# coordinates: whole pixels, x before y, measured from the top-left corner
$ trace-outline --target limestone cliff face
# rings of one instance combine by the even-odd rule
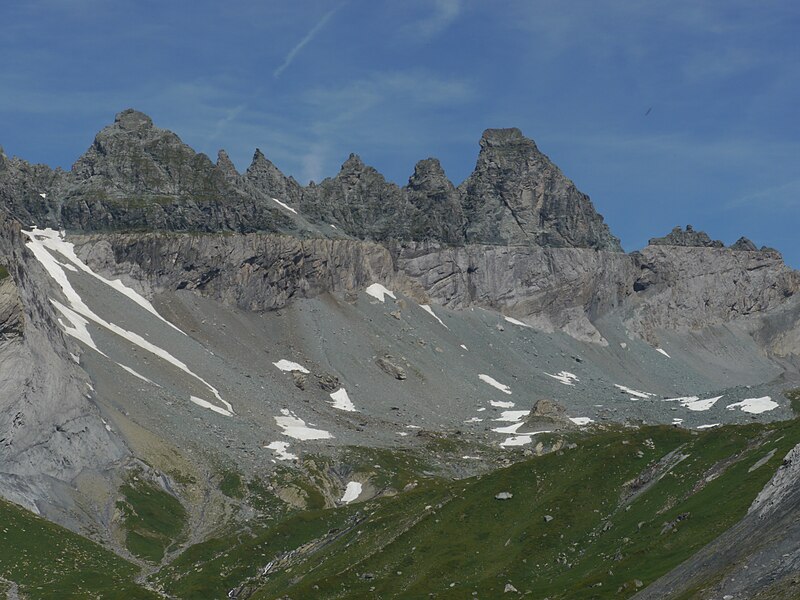
[[[49,299],[57,293],[48,286],[49,279],[33,256],[25,249],[18,223],[0,214],[0,259],[10,274],[0,282],[0,495],[38,512],[53,515],[70,505],[71,499],[59,492],[58,483],[68,483],[83,472],[102,470],[129,454],[124,444],[105,428],[96,405],[92,401],[88,378],[75,362],[71,353],[80,351],[75,343],[66,339],[57,323]],[[70,519],[61,514],[59,520],[70,524]]]

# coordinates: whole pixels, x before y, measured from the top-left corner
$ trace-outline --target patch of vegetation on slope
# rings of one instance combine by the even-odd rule
[[[119,489],[122,498],[116,505],[122,516],[122,524],[125,530],[125,546],[132,554],[142,559],[156,563],[162,560],[166,551],[178,540],[184,529],[187,519],[186,511],[180,501],[151,482],[133,476]]]
[[[257,588],[253,598],[302,597],[326,598],[411,597],[463,598],[477,591],[478,597],[499,597],[509,585],[523,593],[530,591],[541,597],[580,599],[629,596],[680,563],[739,520],[791,447],[800,440],[800,422],[718,428],[701,434],[670,427],[648,427],[637,430],[606,431],[581,440],[576,448],[525,461],[483,477],[455,482],[432,482],[406,495],[360,505],[366,519],[315,551],[297,548],[293,558],[242,588],[241,599]],[[754,471],[749,468],[775,448],[773,457]],[[508,500],[494,498],[501,491],[513,494]]]
[[[20,507],[0,500],[0,577],[17,583],[23,596],[32,599],[97,598],[127,600],[146,600],[161,597],[133,582],[140,569],[91,541],[43,519]]]
[[[792,409],[795,414],[796,415],[800,416],[800,388],[795,388],[784,392],[785,397],[790,400]]]

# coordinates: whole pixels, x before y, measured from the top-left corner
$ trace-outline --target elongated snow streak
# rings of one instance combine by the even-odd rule
[[[720,426],[720,423],[714,423],[712,424],[708,424],[697,426],[696,429],[701,430],[705,429],[714,428]]]
[[[350,399],[345,388],[340,388],[340,389],[330,394],[330,396],[333,401],[332,406],[337,409],[349,412],[356,412],[356,408]]]
[[[347,484],[345,492],[340,501],[345,504],[348,504],[358,499],[361,494],[362,490],[362,485],[360,482],[352,481]]]
[[[527,328],[531,328],[531,326],[521,321],[508,316],[504,316],[504,319],[508,322],[516,325],[519,326]]]
[[[773,410],[779,407],[779,404],[773,401],[770,396],[764,396],[766,397],[746,399],[742,401],[728,405],[726,408],[729,410],[733,410],[737,408],[744,412],[752,414],[759,414]]]
[[[587,417],[569,417],[570,421],[571,421],[577,425],[582,426],[584,426],[594,422],[595,421],[591,418]]]
[[[35,229],[30,232],[23,232],[30,239],[26,245],[61,289],[70,306],[67,307],[54,300],[50,300],[61,314],[70,321],[71,327],[65,327],[65,332],[101,353],[89,334],[86,326],[89,321],[123,338],[166,361],[197,380],[210,390],[216,399],[224,405],[225,409],[214,408],[215,412],[229,416],[233,414],[233,407],[219,395],[218,390],[201,377],[190,370],[187,365],[168,352],[137,334],[105,320],[88,307],[69,281],[64,270],[50,251],[56,251],[62,254],[81,269],[125,295],[175,329],[181,331],[160,316],[148,301],[117,280],[112,282],[97,275],[75,256],[72,244],[62,241],[59,233],[49,229],[41,230]]]
[[[510,401],[498,401],[490,400],[490,406],[498,408],[513,408],[515,405],[515,403]],[[484,408],[478,408],[478,413],[486,409]]]
[[[665,357],[670,358],[672,357],[666,352],[666,351],[661,348],[656,348],[656,351],[664,355]]]
[[[129,287],[123,284],[120,279],[110,280],[96,273],[77,256],[74,251],[74,245],[64,240],[61,233],[50,228],[40,229],[34,227],[31,231],[21,231],[30,239],[27,245],[41,262],[40,253],[35,250],[34,245],[45,250],[56,265],[71,270],[75,267],[127,297],[134,302],[180,333],[187,335],[182,330],[162,317],[148,300]],[[63,264],[49,253],[56,251],[69,261],[73,267],[68,264]],[[44,265],[50,274],[61,284],[51,271],[46,265]]]
[[[562,371],[557,374],[552,374],[545,372],[545,376],[546,375],[557,380],[566,385],[570,386],[574,386],[574,383],[579,381],[578,377],[574,374],[566,371]]]
[[[441,325],[447,329],[449,329],[449,327],[437,316],[429,305],[425,304],[421,304],[420,307],[436,319]]]
[[[283,435],[301,440],[311,440],[329,439],[334,438],[329,432],[308,427],[305,421],[299,418],[292,412],[287,409],[281,409],[282,416],[274,417],[277,425],[283,429]]]
[[[499,382],[490,376],[485,374],[479,374],[478,376],[481,380],[507,394],[512,394],[510,387],[506,385]]]
[[[273,450],[279,460],[288,460],[297,459],[298,456],[289,452],[288,453],[289,442],[275,441],[264,447]]]
[[[117,365],[127,372],[135,377],[144,381],[157,387],[162,387],[158,384],[157,384],[148,378],[142,375],[133,369],[127,366],[117,362]]]
[[[275,198],[271,199],[285,209],[297,215],[297,211],[283,202]]]
[[[393,299],[397,299],[396,298],[395,294],[379,283],[374,283],[366,288],[365,292],[369,295],[375,298],[381,302],[384,302],[387,295]]]
[[[190,400],[195,404],[202,407],[218,413],[225,416],[232,416],[232,412],[223,408],[217,406],[203,399],[199,398],[195,396],[190,396]]]
[[[273,365],[282,371],[298,371],[307,374],[311,372],[303,366],[295,362],[290,361],[285,359],[282,359],[277,362],[273,363]]]
[[[655,395],[651,393],[637,391],[622,385],[614,384],[614,386],[628,394],[635,397],[643,399],[647,399]]]

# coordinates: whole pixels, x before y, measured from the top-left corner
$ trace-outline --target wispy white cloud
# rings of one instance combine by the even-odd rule
[[[787,209],[800,207],[800,179],[795,179],[777,185],[771,186],[748,193],[734,199],[727,204],[724,208],[731,209],[736,209],[748,206],[756,205],[760,207],[780,208]]]
[[[294,47],[289,52],[286,56],[282,64],[274,71],[273,76],[277,78],[289,67],[299,52],[314,39],[325,26],[338,10],[342,8],[343,4],[339,4],[324,15]]]
[[[422,20],[414,25],[412,29],[420,38],[429,38],[435,36],[449,27],[462,13],[464,6],[462,0],[435,0],[433,3],[433,12]]]

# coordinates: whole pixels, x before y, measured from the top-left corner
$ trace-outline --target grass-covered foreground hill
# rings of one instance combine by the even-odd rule
[[[142,584],[135,583],[137,567],[102,548],[12,505],[0,503],[0,577],[19,586],[19,593],[26,598],[279,598],[489,598],[508,597],[589,599],[630,597],[687,559],[739,521],[790,450],[800,441],[800,420],[762,425],[732,426],[699,432],[670,427],[619,428],[576,435],[557,452],[524,460],[485,475],[457,481],[421,478],[398,495],[335,509],[289,510],[265,501],[262,513],[237,526],[224,525],[216,537],[176,552]],[[127,514],[138,530],[131,548],[137,554],[139,536],[148,540],[143,555],[157,561],[162,551],[149,549],[167,534],[147,532],[145,513],[134,519],[137,502],[129,492]],[[715,583],[712,575],[684,597],[701,597],[702,589]]]

